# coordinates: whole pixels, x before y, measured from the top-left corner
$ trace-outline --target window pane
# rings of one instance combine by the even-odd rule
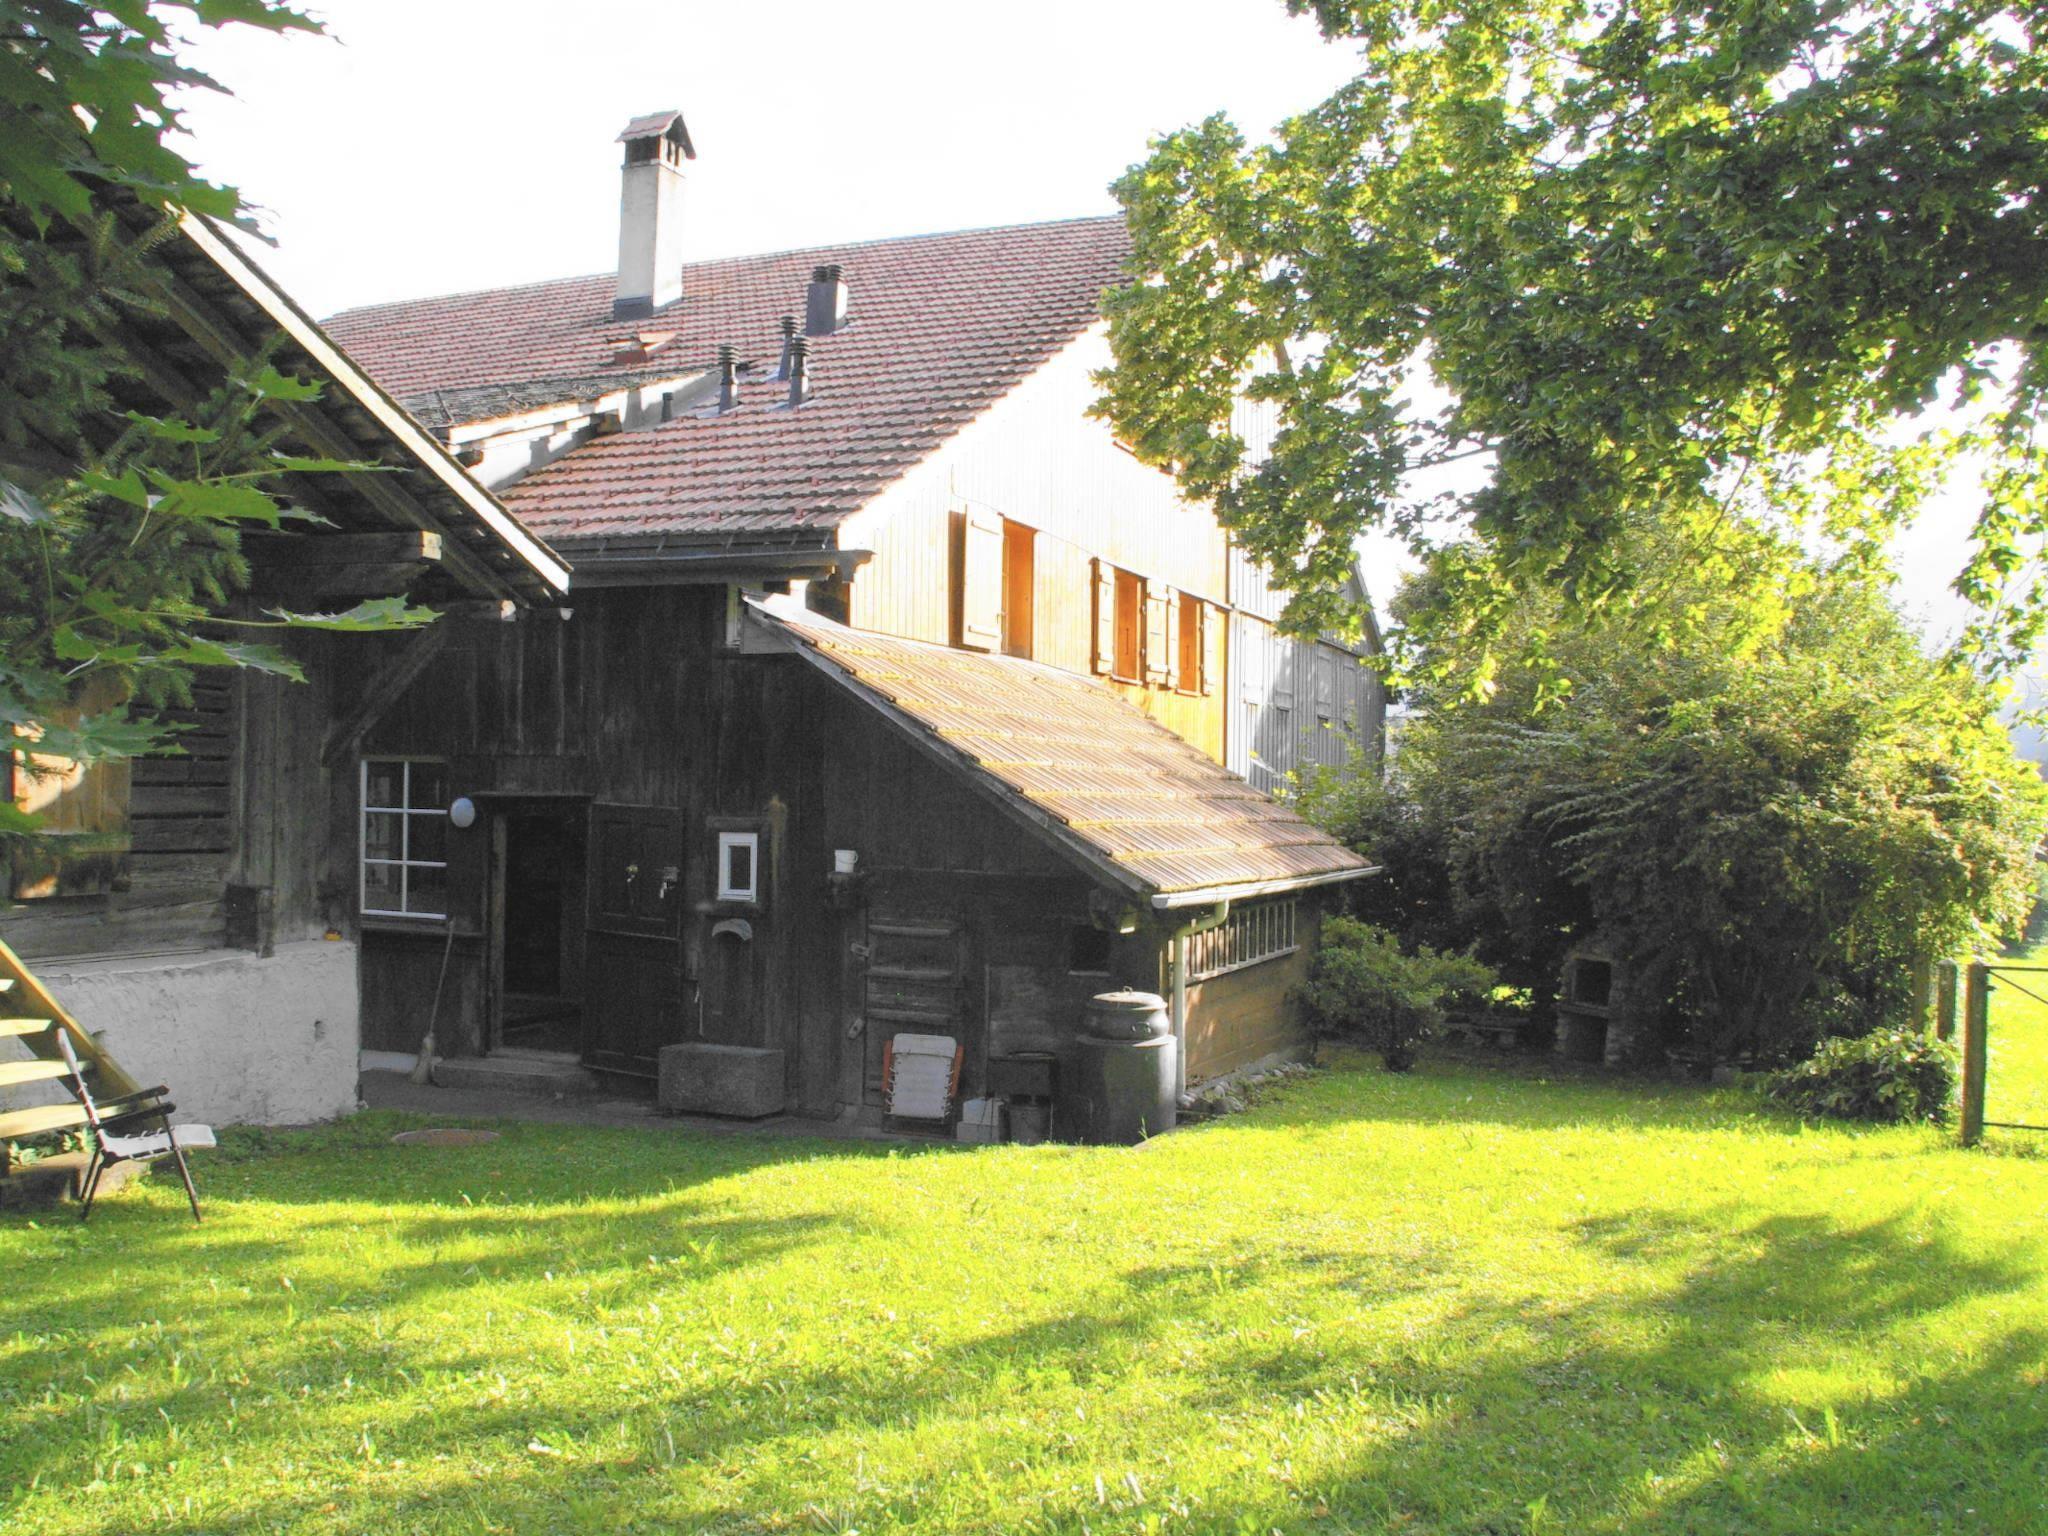
[[[400,879],[400,866],[393,864],[366,862],[364,866],[363,905],[366,911],[395,912],[401,910]]]
[[[446,766],[438,763],[416,762],[410,764],[410,781],[407,804],[409,808],[445,809],[448,802]]]
[[[415,865],[407,865],[407,901],[406,908],[407,912],[433,915],[445,915],[447,908],[447,880],[445,867]]]
[[[403,817],[397,812],[371,812],[365,815],[365,857],[372,859],[396,859],[403,856],[401,838]]]
[[[366,806],[393,807],[401,806],[403,789],[402,773],[403,765],[393,761],[370,761],[365,764],[365,783],[364,798]]]
[[[449,821],[445,815],[415,814],[408,818],[410,842],[407,856],[412,859],[446,862]]]
[[[735,842],[727,846],[726,852],[728,873],[725,883],[728,890],[738,893],[751,893],[753,886],[753,850],[747,844]]]

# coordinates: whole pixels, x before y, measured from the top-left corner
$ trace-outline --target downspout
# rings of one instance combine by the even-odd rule
[[[1176,1104],[1184,1097],[1187,1089],[1187,942],[1189,938],[1222,926],[1229,917],[1231,902],[1225,897],[1196,917],[1171,931],[1169,941],[1169,965],[1171,977],[1170,1016],[1171,1030],[1176,1043],[1175,1088]]]

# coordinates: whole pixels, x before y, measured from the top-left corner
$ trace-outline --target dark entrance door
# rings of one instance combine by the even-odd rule
[[[581,1012],[587,861],[585,846],[587,803],[565,799],[493,797],[490,944],[493,1008],[492,1048],[580,1053],[583,1044]]]
[[[598,804],[591,811],[585,979],[584,1058],[593,1068],[653,1076],[661,1047],[684,1039],[681,859],[681,813],[671,809]]]

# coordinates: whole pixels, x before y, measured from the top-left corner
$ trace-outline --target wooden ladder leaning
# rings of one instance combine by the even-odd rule
[[[94,1098],[107,1106],[141,1091],[138,1083],[62,1008],[5,942],[0,940],[0,1039],[16,1039],[31,1052],[33,1060],[0,1059],[0,1088],[43,1081],[64,1082],[71,1076],[57,1037],[67,1038],[82,1070],[91,1074]],[[86,1127],[89,1116],[81,1103],[0,1110],[0,1177],[9,1170],[8,1144],[16,1138]]]

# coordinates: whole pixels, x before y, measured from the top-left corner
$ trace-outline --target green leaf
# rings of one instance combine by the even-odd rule
[[[434,610],[409,606],[403,597],[364,600],[348,610],[331,613],[305,613],[282,609],[265,610],[269,614],[297,628],[349,633],[383,632],[421,628],[436,621],[441,615]]]
[[[288,402],[305,402],[319,399],[323,392],[323,385],[317,381],[301,379],[283,374],[274,367],[266,364],[251,375],[245,376],[242,381],[247,389],[261,399]]]
[[[151,437],[165,441],[200,444],[219,442],[221,434],[215,430],[172,419],[162,418],[131,410],[124,413],[128,420],[144,427]]]
[[[283,677],[296,682],[305,682],[305,675],[299,664],[273,646],[243,642],[220,642],[193,637],[182,645],[165,650],[160,657],[164,661],[199,667],[235,667]]]

